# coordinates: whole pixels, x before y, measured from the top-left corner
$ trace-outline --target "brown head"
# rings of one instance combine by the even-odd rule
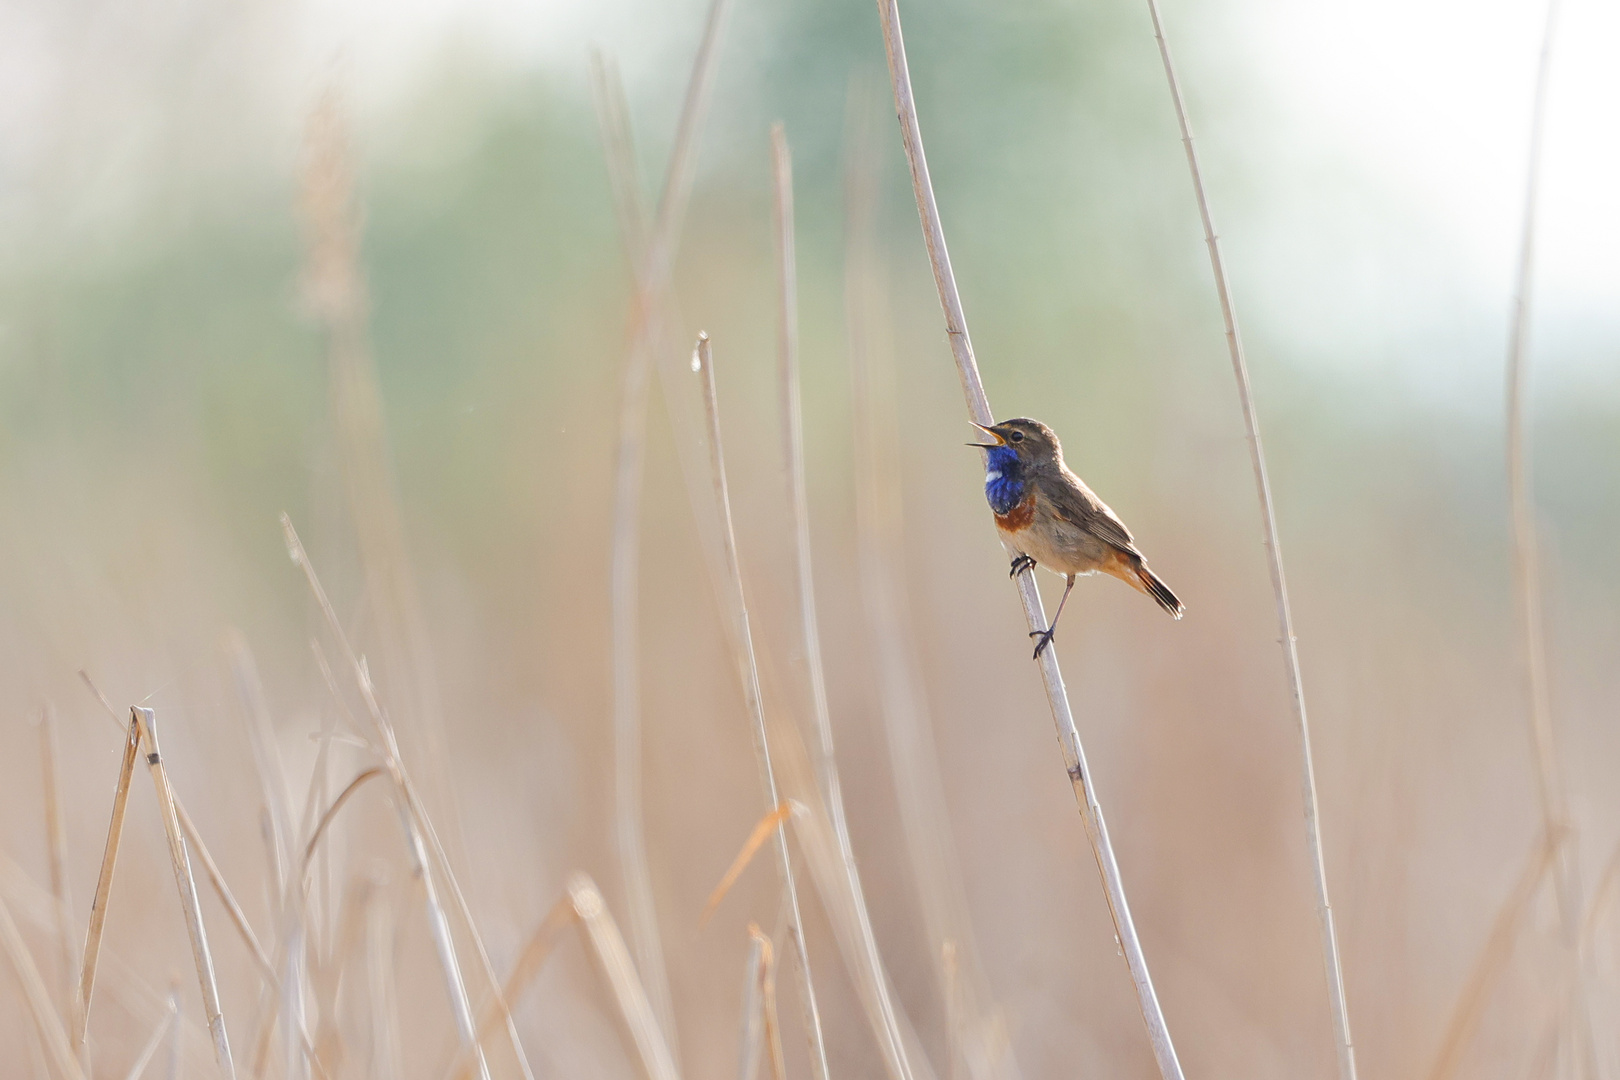
[[[1002,457],[1009,449],[1023,470],[1037,470],[1055,465],[1061,466],[1063,459],[1061,445],[1055,433],[1041,422],[1027,418],[1015,418],[987,427],[974,424],[992,438],[995,442],[970,444],[1001,452],[993,453],[991,457]]]

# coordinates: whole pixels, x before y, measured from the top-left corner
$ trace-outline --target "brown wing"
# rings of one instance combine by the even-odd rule
[[[1130,532],[1109,507],[1104,503],[1074,474],[1065,467],[1055,483],[1049,484],[1055,515],[1080,527],[1122,551],[1140,556]]]

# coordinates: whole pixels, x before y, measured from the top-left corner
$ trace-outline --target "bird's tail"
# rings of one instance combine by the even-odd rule
[[[1144,564],[1139,565],[1137,573],[1141,589],[1151,597],[1177,620],[1182,619],[1186,608],[1169,587]]]

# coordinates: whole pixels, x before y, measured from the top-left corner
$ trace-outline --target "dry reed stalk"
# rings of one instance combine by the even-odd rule
[[[1552,716],[1529,447],[1526,435],[1527,353],[1540,180],[1552,50],[1558,14],[1558,0],[1548,0],[1536,71],[1527,157],[1525,191],[1506,360],[1506,464],[1511,513],[1513,576],[1529,708],[1528,717],[1535,757],[1543,827],[1556,845],[1553,873],[1562,942],[1575,987],[1571,1015],[1576,1024],[1577,1075],[1590,1075],[1597,1067],[1592,1027],[1592,1010],[1580,946],[1581,895],[1574,832]]]
[[[776,1006],[775,981],[775,950],[770,938],[761,931],[757,924],[751,922],[748,927],[750,943],[745,966],[744,1000],[739,1055],[739,1080],[756,1080],[761,1057],[768,1052],[773,1080],[785,1080],[786,1073]]]
[[[181,826],[189,843],[203,865],[207,878],[228,914],[232,923],[266,978],[275,983],[274,968],[246,917],[245,913],[237,901],[182,802],[175,796],[175,809]]]
[[[361,262],[361,227],[351,134],[338,92],[330,87],[312,110],[307,125],[308,154],[301,179],[303,207],[307,225],[307,297],[326,335],[332,415],[340,448],[340,466],[386,678],[405,714],[407,733],[420,739],[436,801],[445,813],[455,814],[453,791],[441,764],[448,760],[438,690],[426,624],[407,549],[370,337],[367,289]]]
[[[245,639],[239,632],[232,630],[227,634],[225,648],[234,683],[243,705],[255,767],[266,801],[273,840],[273,864],[277,894],[284,892],[287,878],[292,871],[293,829],[291,802],[285,767],[275,738],[270,711],[254,659]]]
[[[470,1002],[447,917],[439,896],[424,834],[430,839],[438,868],[449,885],[488,982],[499,1000],[500,989],[476,926],[445,851],[427,815],[399,753],[395,732],[380,704],[366,662],[355,653],[289,517],[283,513],[281,521],[289,555],[303,573],[320,610],[352,670],[378,741],[377,749],[399,795],[399,808],[409,850],[424,889],[424,898],[430,933],[443,970],[456,1026],[463,1044],[474,1047],[482,1079],[488,1080],[488,1068],[482,1046],[477,1040]],[[509,1010],[500,1002],[514,1051],[524,1075],[531,1075]]]
[[[755,826],[720,881],[710,895],[700,917],[700,923],[706,923],[764,843],[776,833],[792,812],[793,807],[790,801],[784,801],[765,814]]]
[[[76,974],[79,968],[71,930],[72,908],[66,871],[67,845],[59,766],[60,758],[54,709],[47,703],[41,707],[37,726],[40,742],[42,787],[50,885],[56,908],[56,936],[59,952],[62,1009],[70,1019],[70,1029],[76,1029],[77,997]],[[85,1048],[81,1048],[81,1065],[88,1071]]]
[[[635,276],[635,313],[630,345],[624,363],[616,453],[610,553],[611,656],[614,717],[614,815],[615,837],[638,964],[667,1037],[674,1046],[677,1032],[646,850],[642,808],[639,573],[640,565],[640,503],[645,468],[646,420],[655,352],[663,343],[670,270],[689,198],[696,160],[696,143],[706,112],[719,53],[718,41],[730,0],[712,0],[687,86],[656,217],[648,238],[622,84],[615,68],[611,73],[598,53],[593,56],[593,82],[616,209]]]
[[[574,873],[569,880],[567,890],[575,913],[583,927],[594,955],[613,992],[649,1080],[679,1080],[678,1070],[622,938],[599,892],[590,878],[582,873]]]
[[[227,1032],[221,1009],[212,958],[201,913],[199,900],[184,833],[156,733],[154,711],[148,708],[136,706],[132,708],[132,717],[138,726],[147,749],[147,762],[154,784],[198,976],[207,1026],[213,1041],[217,1064],[225,1080],[235,1080],[235,1071]]]
[[[502,997],[509,1007],[517,1002],[543,967],[563,930],[576,920],[572,897],[566,890],[534,930],[522,949],[510,975],[504,985]],[[478,1027],[481,1040],[490,1037],[501,1018],[501,1014],[494,1001],[485,1008]],[[447,1080],[465,1080],[470,1070],[470,1056],[464,1051],[457,1055],[445,1073]]]
[[[1204,232],[1249,443],[1283,653],[1300,741],[1301,777],[1308,850],[1313,875],[1326,978],[1335,1033],[1340,1080],[1356,1080],[1356,1067],[1340,955],[1329,895],[1320,826],[1317,790],[1303,682],[1267,468],[1238,324],[1179,81],[1163,29],[1157,0],[1146,0],[1181,134]]]
[[[60,1017],[52,1008],[49,992],[5,902],[0,899],[0,949],[5,952],[20,982],[38,1033],[51,1062],[62,1080],[85,1080],[86,1075],[75,1056]]]
[[[77,1026],[73,1041],[85,1053],[89,1019],[106,916],[127,807],[128,796],[139,747],[139,724],[131,717],[119,774],[115,789],[108,834],[88,926],[78,993],[78,1005],[73,1016]]]
[[[176,1018],[173,1013],[165,1013],[141,1051],[132,1063],[125,1080],[140,1080],[150,1062],[175,1024]]]
[[[330,956],[317,963],[312,985],[317,1017],[317,1026],[312,1042],[312,1063],[317,1070],[329,1076],[338,1074],[345,1057],[345,1046],[338,1023],[337,1005],[343,978],[352,957],[362,946],[365,920],[374,884],[368,879],[354,879],[346,890],[339,916],[337,933]]]
[[[302,868],[304,873],[308,873],[311,861],[320,842],[337,814],[345,804],[366,781],[387,773],[383,767],[375,766],[363,770],[350,781],[321,816],[303,851]]]
[[[98,997],[107,993],[132,1018],[137,1020],[157,1016],[166,1006],[164,996],[144,980],[138,971],[109,946],[101,950],[96,985]],[[13,860],[0,853],[0,896],[10,905],[20,927],[45,937],[53,932],[55,923],[54,899],[49,891]],[[196,1067],[206,1070],[212,1062],[212,1049],[208,1034],[195,1024],[188,1024],[183,1031],[187,1052]]]
[[[798,340],[798,311],[792,161],[783,125],[779,121],[771,128],[778,291],[778,350],[779,384],[798,585],[801,628],[807,663],[817,739],[816,770],[821,794],[831,820],[844,873],[853,898],[862,954],[872,973],[881,1021],[877,1034],[887,1066],[898,1080],[911,1080],[912,1072],[885,980],[878,976],[881,963],[850,839],[835,752],[815,598],[804,442]]]
[[[1045,649],[1037,659],[1065,761],[1102,879],[1118,941],[1128,966],[1158,1068],[1164,1080],[1180,1080],[1182,1073],[1128,905],[1122,880],[1062,680],[1055,649]],[[948,335],[972,421],[987,425],[995,423],[978,371],[931,184],[903,44],[897,0],[877,0],[896,107],[929,257],[934,273]],[[1041,599],[1032,574],[1023,572],[1016,579],[1029,628],[1037,633],[1047,629]]]
[[[939,990],[954,1018],[949,1025],[953,1044],[973,1080],[1018,1077],[1019,1071],[976,946],[956,852],[922,676],[909,643],[916,640],[905,594],[903,496],[897,470],[904,457],[899,439],[892,353],[883,330],[888,324],[887,289],[874,242],[879,174],[874,122],[879,110],[854,78],[848,94],[845,193],[845,312],[855,434],[857,564],[873,655],[890,764],[917,895]],[[945,964],[947,947],[955,961]]]
[[[692,363],[702,379],[703,398],[707,417],[712,479],[721,520],[720,524],[733,618],[738,631],[739,654],[737,658],[746,704],[751,717],[754,747],[768,806],[773,808],[781,804],[772,763],[757,663],[730,506],[711,346],[708,335],[699,333]],[[802,930],[803,924],[785,826],[779,824],[776,831],[779,876],[790,912],[790,925],[795,937],[802,1000],[811,1047],[811,1057],[817,1080],[828,1079],[827,1058],[817,1002]]]
[[[1428,1080],[1448,1080],[1455,1072],[1466,1044],[1477,1024],[1490,991],[1500,979],[1512,954],[1520,926],[1555,855],[1557,840],[1547,836],[1536,846],[1518,882],[1499,908],[1491,930],[1454,1009],[1435,1061],[1428,1072]]]
[[[744,965],[744,985],[742,1015],[740,1023],[738,1073],[739,1080],[757,1080],[759,1065],[764,1047],[763,974],[765,951],[772,948],[770,939],[759,930],[756,924],[749,923],[749,946]]]

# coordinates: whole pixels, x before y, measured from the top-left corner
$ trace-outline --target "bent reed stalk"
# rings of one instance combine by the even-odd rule
[[[1569,802],[1553,724],[1529,451],[1526,437],[1527,353],[1537,220],[1552,48],[1557,23],[1559,0],[1548,1],[1537,63],[1526,168],[1525,193],[1506,360],[1506,463],[1511,515],[1513,576],[1528,700],[1528,717],[1537,768],[1538,791],[1544,828],[1554,846],[1552,874],[1558,912],[1560,936],[1571,982],[1577,1076],[1591,1076],[1597,1071],[1590,997],[1584,970],[1580,937],[1582,898]]]
[[[1159,1071],[1164,1080],[1181,1080],[1183,1074],[1151,978],[1130,910],[1103,814],[1094,790],[1054,649],[1045,649],[1037,659],[1068,772],[1103,883],[1118,941],[1128,967]],[[877,0],[897,114],[930,263],[934,274],[949,339],[971,421],[987,425],[995,422],[980,378],[948,252],[924,152],[900,24],[897,0]],[[1029,628],[1038,634],[1047,628],[1041,599],[1032,574],[1025,572],[1016,579]]]
[[[771,129],[774,190],[773,211],[778,277],[778,373],[801,623],[817,739],[815,765],[821,791],[834,832],[844,875],[853,898],[861,951],[873,980],[880,1017],[880,1048],[892,1073],[901,1080],[912,1080],[912,1071],[887,987],[850,838],[835,750],[815,598],[799,363],[798,313],[792,159],[783,124],[777,122]]]
[[[1312,749],[1298,652],[1265,457],[1242,344],[1218,238],[1213,222],[1181,88],[1163,28],[1157,0],[1146,0],[1182,138],[1205,237],[1250,448],[1282,648],[1300,741],[1302,794],[1309,856],[1313,873],[1325,971],[1328,982],[1340,1080],[1356,1080],[1356,1067],[1340,956],[1326,877]]]

